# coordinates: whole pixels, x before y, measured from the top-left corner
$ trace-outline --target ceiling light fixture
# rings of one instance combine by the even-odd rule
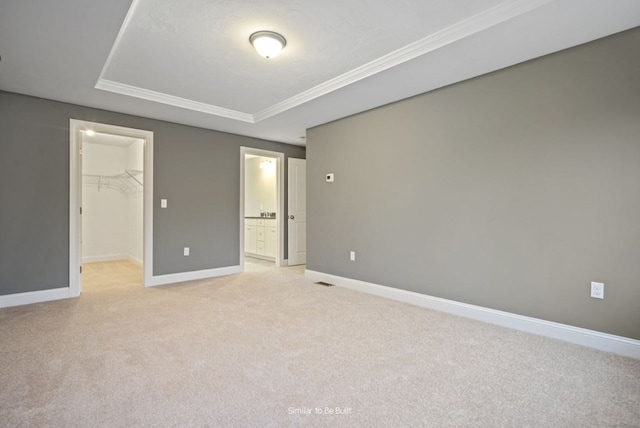
[[[260,55],[268,59],[276,57],[286,45],[286,39],[280,34],[270,31],[259,31],[252,34],[249,39],[251,43]]]
[[[259,165],[260,168],[263,169],[268,169],[272,167],[273,165],[272,161],[270,159],[266,159],[262,161],[261,161]]]
[[[95,135],[95,131],[94,131],[90,129],[88,130],[86,130],[86,135],[89,136],[93,136]]]

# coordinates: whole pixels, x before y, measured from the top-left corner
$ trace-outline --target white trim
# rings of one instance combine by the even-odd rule
[[[240,234],[239,254],[241,271],[244,272],[244,226],[245,208],[244,204],[245,194],[245,183],[244,179],[245,173],[245,159],[247,154],[272,158],[276,158],[276,170],[277,202],[278,210],[276,219],[277,223],[277,231],[278,235],[276,245],[276,250],[275,267],[286,266],[284,255],[284,219],[287,215],[284,211],[284,169],[285,153],[242,146],[240,148]]]
[[[105,62],[99,76],[98,81],[99,83],[103,79],[107,69],[111,62],[116,51],[119,46],[126,29],[131,21],[134,14],[141,0],[133,0],[125,18],[120,28],[113,45],[112,46]]]
[[[204,279],[241,273],[241,265],[233,266],[220,268],[203,270],[188,272],[153,276],[151,283],[144,285],[149,286],[156,286],[181,282]]]
[[[76,297],[80,295],[81,285],[81,277],[80,270],[82,254],[81,253],[81,231],[82,223],[80,213],[80,207],[82,191],[81,166],[81,161],[80,152],[82,144],[82,140],[81,131],[83,128],[82,124],[72,119],[70,121],[70,142],[69,146],[70,152],[69,160],[70,158],[69,176],[70,180],[69,189],[69,293],[72,297]]]
[[[80,295],[82,285],[81,281],[80,266],[82,257],[81,252],[81,231],[82,221],[79,213],[82,191],[82,183],[81,176],[82,170],[81,159],[79,155],[82,142],[81,131],[91,129],[98,132],[136,138],[144,140],[143,195],[143,260],[143,282],[146,287],[152,280],[153,276],[153,139],[154,133],[149,131],[74,119],[70,119],[70,203],[69,220],[70,228],[69,251],[69,279],[70,297],[76,297]]]
[[[82,264],[88,263],[92,263],[107,262],[114,261],[127,260],[131,257],[127,254],[113,254],[109,255],[92,256],[82,257]]]
[[[285,176],[284,169],[285,157],[284,153],[278,153],[277,162],[277,198],[278,210],[277,229],[278,237],[276,245],[276,267],[284,266],[284,253],[285,243],[284,238],[285,224],[284,219],[288,216],[284,209],[284,203],[285,197],[284,190]]]
[[[143,260],[140,259],[131,255],[128,255],[127,260],[130,262],[142,267],[144,266]]]
[[[120,94],[152,101],[205,113],[251,123],[254,122],[253,115],[228,109],[175,96],[139,87],[105,79],[105,75],[108,69],[137,8],[139,4],[140,0],[133,0],[125,18],[98,78],[94,88]]]
[[[181,108],[192,110],[216,116],[222,117],[250,123],[254,123],[254,119],[253,115],[209,104],[183,98],[126,84],[103,79],[99,79],[94,88],[102,90],[156,102]]]
[[[127,260],[141,267],[143,266],[143,260],[140,259],[129,254],[111,254],[113,255],[108,255],[92,256],[82,257],[82,264],[95,263]]]
[[[295,107],[396,66],[436,50],[523,14],[554,0],[514,0],[502,3],[456,23],[424,38],[409,44],[401,48],[298,94],[290,98],[256,113],[253,117],[256,123]]]
[[[275,259],[276,258],[267,256],[254,253],[246,252],[245,253],[245,257],[249,257],[266,261],[273,262],[275,263]]]
[[[468,304],[371,283],[319,272],[306,269],[304,276],[313,281],[321,281],[351,289],[423,307],[453,314],[555,339],[633,358],[640,359],[640,341],[623,337],[577,327]]]
[[[443,29],[374,60],[271,106],[254,114],[228,109],[223,107],[187,99],[110,80],[104,78],[107,70],[137,7],[139,0],[134,0],[121,27],[94,88],[134,97],[249,123],[257,123],[322,96],[396,66],[446,46],[526,13],[554,0],[509,0],[460,21]]]
[[[152,281],[153,275],[153,216],[154,206],[153,202],[154,188],[154,135],[152,131],[147,131],[144,146],[143,165],[143,260],[143,285],[146,286]]]
[[[64,288],[50,289],[46,290],[27,292],[0,296],[0,308],[5,308],[10,307],[57,300],[69,298],[78,296],[71,295],[69,286]]]

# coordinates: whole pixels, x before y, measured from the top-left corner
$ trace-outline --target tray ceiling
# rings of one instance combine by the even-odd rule
[[[209,0],[125,0],[99,1],[64,0],[34,6],[29,2],[9,2],[0,16],[0,89],[250,136],[301,145],[307,128],[586,42],[640,25],[640,2],[633,0],[427,0],[413,0],[353,2],[290,0],[215,1]],[[277,31],[287,38],[287,45],[279,57],[267,60],[257,55],[248,41],[250,33],[261,30]]]

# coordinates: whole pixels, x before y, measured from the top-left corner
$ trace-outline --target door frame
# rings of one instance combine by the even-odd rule
[[[245,154],[267,157],[276,159],[276,189],[278,213],[276,218],[277,228],[276,253],[275,263],[276,267],[286,266],[286,261],[284,258],[284,223],[283,219],[286,214],[284,210],[284,170],[285,153],[272,151],[241,146],[240,149],[240,215],[240,227],[239,258],[241,271],[244,271],[244,228],[245,206]]]
[[[81,271],[82,261],[82,253],[81,249],[82,229],[81,205],[82,197],[82,158],[81,153],[83,133],[89,130],[97,132],[136,138],[144,140],[143,159],[143,286],[152,286],[153,270],[153,132],[149,131],[75,119],[70,119],[70,143],[69,226],[69,291],[70,297],[79,297],[82,287]]]

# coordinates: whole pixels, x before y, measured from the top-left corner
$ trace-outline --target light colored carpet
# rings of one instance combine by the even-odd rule
[[[141,270],[127,261],[86,265],[84,291],[81,298],[0,310],[0,425],[38,427],[226,426],[235,427],[309,426],[470,427],[640,427],[640,361],[408,305],[338,287],[324,287],[304,279],[302,267],[279,268],[256,265],[240,275],[144,289],[140,284]]]

